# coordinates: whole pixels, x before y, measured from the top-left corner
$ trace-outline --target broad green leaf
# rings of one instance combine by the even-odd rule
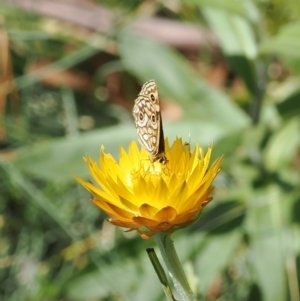
[[[199,120],[200,121],[185,121],[173,123],[166,123],[164,126],[164,132],[165,136],[169,138],[169,142],[173,142],[176,137],[180,137],[184,140],[182,141],[189,142],[193,148],[196,142],[202,147],[205,148],[208,146],[214,145],[216,143],[223,137],[228,137],[228,130],[222,128],[217,124],[211,123],[207,121],[203,121]],[[230,133],[233,135],[237,132],[236,131]]]
[[[257,55],[257,47],[254,34],[250,24],[246,19],[236,15],[230,14],[220,10],[208,8],[204,8],[203,13],[210,25],[212,29],[217,36],[222,50],[226,56],[229,63],[236,73],[240,75],[244,81],[247,87],[252,94],[255,94],[256,90],[256,73],[254,61]]]
[[[260,47],[260,52],[263,54],[277,54],[287,58],[300,60],[300,51],[299,53],[300,45],[300,21],[295,23],[289,24],[281,28],[278,34],[266,41],[263,41]]]
[[[122,144],[126,150],[129,145],[129,141],[135,139],[136,132],[133,123],[132,126],[118,126],[90,132],[82,134],[77,137],[68,139],[64,138],[49,141],[25,148],[19,151],[18,156],[15,161],[16,167],[20,168],[21,170],[34,176],[53,181],[71,181],[74,175],[83,177],[88,175],[86,166],[82,158],[87,154],[97,161],[100,153],[101,144],[105,146],[105,152],[111,153],[116,158],[119,153],[119,149]]]
[[[281,55],[283,64],[290,68],[293,73],[299,77],[300,75],[300,58],[297,57],[297,58],[282,56]]]
[[[245,0],[243,1],[238,1],[242,3],[247,13],[247,19],[257,26],[259,26],[262,17],[259,8],[259,7],[256,3],[256,1],[250,0]]]
[[[237,0],[181,0],[184,4],[201,8],[208,8],[219,9],[219,10],[224,12],[225,13],[229,13],[239,15],[245,17],[250,20],[254,22],[258,22],[260,17],[259,12],[252,0],[245,0],[241,1]]]
[[[298,50],[300,46],[300,23],[298,20],[297,22],[285,25],[279,31],[276,35],[268,39],[263,41],[260,46],[260,53],[264,55],[273,55],[275,54],[280,57],[283,63],[287,66],[294,72],[300,76],[300,54]]]
[[[291,227],[291,231],[290,236],[294,246],[294,254],[299,254],[300,252],[300,228],[298,227]],[[297,210],[299,208],[298,206]],[[297,217],[298,219],[300,218],[298,217]],[[296,214],[295,212],[294,214]]]
[[[183,264],[191,260],[195,261],[194,266],[195,271],[193,277],[197,276],[198,289],[197,293],[205,294],[212,281],[222,270],[228,266],[238,245],[242,238],[242,232],[236,229],[225,230],[222,234],[212,235],[207,232],[197,230],[195,231],[182,234],[185,230],[174,235],[174,239],[176,250],[178,251],[180,260]],[[219,252],[221,248],[222,252]]]
[[[281,116],[285,117],[286,118],[296,116],[300,116],[300,90],[297,90],[277,105],[278,110]]]
[[[97,161],[99,158],[101,145],[105,146],[105,153],[111,153],[117,161],[118,159],[120,146],[123,146],[127,151],[130,140],[134,140],[139,144],[135,127],[133,121],[131,125],[120,125],[112,127],[81,134],[77,137],[68,139],[64,138],[57,139],[41,143],[28,147],[19,150],[18,155],[15,161],[16,167],[27,173],[39,178],[54,182],[61,181],[73,181],[73,174],[82,177],[88,176],[88,172],[85,164],[82,158],[87,154]],[[215,143],[226,134],[226,130],[215,124],[206,122],[190,122],[184,121],[176,123],[168,123],[164,125],[165,137],[168,137],[170,145],[174,141],[176,137],[182,137],[183,141],[187,142],[191,142],[192,147],[198,142],[201,147],[205,148]]]
[[[291,119],[284,123],[281,129],[275,133],[273,135],[268,142],[264,151],[263,156],[264,161],[265,165],[269,170],[274,171],[279,169],[284,168],[289,166],[296,155],[298,151],[300,143],[300,134],[299,136],[300,128],[300,118],[296,117]]]
[[[263,299],[261,291],[259,287],[256,283],[253,283],[250,288],[250,292],[248,298],[247,297],[246,301],[263,301]]]
[[[246,223],[250,242],[250,248],[251,260],[257,278],[257,282],[261,289],[265,301],[278,301],[285,300],[286,295],[285,268],[284,254],[286,250],[286,242],[283,231],[287,218],[287,214],[290,202],[282,195],[276,186],[272,186],[266,190],[249,196],[250,200]]]
[[[159,282],[149,260],[145,251],[144,256],[135,257],[135,260],[126,259],[110,264],[104,262],[98,270],[88,271],[84,274],[70,281],[69,282],[66,288],[66,295],[72,300],[80,300],[101,299],[109,297],[112,294],[121,296],[125,300],[139,300],[143,294],[143,300],[150,301],[156,300],[157,297],[161,294],[162,290]],[[151,289],[152,294],[147,294],[147,290]]]
[[[258,145],[263,141],[266,130],[264,125],[260,124],[260,125],[249,127],[240,131],[232,132],[220,138],[215,145],[213,155],[215,158],[223,154],[225,156],[224,160],[230,159],[232,164],[237,160],[235,152],[238,148],[240,154],[244,153],[244,156],[248,154],[251,158],[256,154],[253,152],[258,152]],[[261,160],[258,157],[257,160]]]
[[[278,301],[285,300],[285,289],[284,268],[284,264],[280,248],[281,242],[278,236],[274,235],[269,235],[268,237],[260,238],[252,238],[251,249],[253,256],[253,266],[258,278],[258,283],[260,286],[264,297],[263,300],[268,301]]]
[[[230,56],[230,55],[226,57],[226,59],[228,63],[237,75],[239,75],[244,82],[247,88],[252,95],[256,95],[257,93],[257,82],[256,69],[256,65],[253,60],[248,59],[244,56],[238,55],[234,55]]]
[[[244,16],[248,15],[242,2],[237,0],[222,0],[224,1],[216,0],[181,0],[184,4],[197,6],[198,7],[207,7],[219,9],[225,12],[233,13],[235,14],[239,14]]]
[[[221,45],[222,49],[227,56],[244,56],[251,60],[256,58],[257,54],[257,48],[253,31],[249,23],[246,19],[236,15],[230,14],[220,10],[207,8],[203,8],[203,12],[212,29],[217,36]]]
[[[243,223],[245,214],[245,207],[241,200],[234,201],[232,200],[227,200],[219,203],[212,203],[209,209],[206,209],[200,219],[190,228],[192,232],[197,231],[202,231],[206,233],[217,235],[222,234],[227,234],[229,232],[240,228]]]
[[[234,230],[222,235],[213,235],[207,236],[205,243],[199,251],[198,249],[198,253],[195,264],[195,270],[198,277],[202,293],[207,291],[213,280],[229,263],[234,256],[237,247],[240,242],[242,237],[242,233],[238,230]]]
[[[243,112],[222,93],[208,86],[194,71],[184,58],[171,48],[160,43],[132,33],[128,31],[123,31],[119,37],[119,48],[121,59],[127,70],[140,78],[144,81],[154,78],[157,82],[161,94],[166,97],[171,98],[179,102],[184,110],[186,116],[190,119],[195,119],[213,123],[229,131],[236,129],[245,127],[250,121]]]

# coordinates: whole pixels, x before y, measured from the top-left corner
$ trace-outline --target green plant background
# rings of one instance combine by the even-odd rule
[[[223,61],[245,87],[241,96],[234,94],[230,85],[218,88],[211,87],[181,52],[168,45],[136,32],[124,25],[144,16],[141,8],[144,2],[131,0],[120,3],[116,1],[104,1],[100,3],[121,19],[112,32],[106,34],[94,33],[101,42],[95,47],[77,38],[76,31],[68,31],[67,24],[61,24],[59,32],[51,33],[45,29],[46,17],[31,14],[5,4],[0,4],[0,12],[4,19],[9,38],[15,82],[20,96],[22,124],[15,122],[8,103],[4,119],[8,135],[6,142],[1,145],[0,166],[0,299],[7,301],[30,300],[92,300],[139,300],[148,301],[165,300],[164,295],[145,250],[155,245],[152,239],[144,241],[136,233],[127,233],[106,223],[106,215],[88,202],[90,196],[74,181],[74,175],[89,179],[82,157],[87,153],[97,160],[101,145],[117,158],[120,146],[127,148],[131,140],[138,140],[130,110],[107,102],[100,102],[95,95],[96,88],[104,86],[106,75],[114,73],[122,73],[122,83],[133,101],[138,92],[133,83],[155,78],[162,97],[171,99],[183,109],[183,118],[176,122],[164,123],[165,134],[171,142],[176,136],[199,143],[205,148],[214,143],[214,157],[225,154],[221,172],[215,181],[214,201],[207,206],[199,223],[174,235],[175,244],[190,281],[200,300],[299,301],[300,237],[300,24],[300,2],[292,0],[224,0],[220,1],[188,0],[148,2],[151,15],[193,24],[216,34]],[[89,91],[81,92],[62,86],[49,87],[24,71],[30,62],[46,57],[53,61],[52,66],[63,69],[74,68],[86,70],[85,62],[100,53],[106,53],[107,45],[113,41],[117,47],[116,53],[110,62],[103,65],[93,74],[94,85]],[[95,120],[94,129],[79,130],[79,116],[88,115]],[[197,60],[208,68],[212,66],[212,46],[203,55],[200,51]],[[284,75],[276,77],[272,72],[275,63]],[[178,8],[170,11],[172,3]]]

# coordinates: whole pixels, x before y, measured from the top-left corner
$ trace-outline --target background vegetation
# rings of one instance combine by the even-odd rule
[[[248,0],[90,1],[14,1],[2,0],[0,6],[1,23],[0,34],[0,65],[1,143],[0,166],[0,299],[8,301],[29,300],[141,300],[146,301],[165,300],[162,290],[145,252],[146,247],[155,246],[152,240],[143,241],[136,233],[126,233],[106,223],[104,214],[88,202],[89,196],[73,179],[73,175],[88,177],[82,157],[87,153],[97,160],[101,144],[117,158],[120,145],[127,147],[131,139],[138,140],[130,110],[142,83],[153,78],[158,84],[162,102],[165,135],[172,141],[176,135],[192,143],[199,142],[204,148],[214,142],[214,157],[224,153],[223,170],[216,180],[215,200],[207,206],[199,223],[174,235],[174,240],[191,282],[200,300],[230,300],[299,301],[300,237],[300,2],[293,0]]]

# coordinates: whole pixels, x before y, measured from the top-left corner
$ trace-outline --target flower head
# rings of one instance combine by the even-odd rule
[[[100,161],[100,168],[89,156],[85,157],[90,173],[98,185],[96,186],[79,178],[76,179],[95,196],[91,201],[110,216],[109,222],[115,225],[138,231],[143,238],[148,238],[159,232],[172,233],[177,229],[190,224],[196,221],[203,207],[213,199],[210,195],[214,187],[210,185],[220,170],[221,156],[209,167],[212,148],[208,148],[207,154],[197,145],[191,154],[189,144],[184,144],[178,137],[170,148],[167,138],[165,144],[166,156],[169,162],[165,165],[158,162],[151,162],[145,150],[139,150],[136,142],[131,142],[128,154],[121,146],[119,162],[115,161],[111,155],[104,153],[104,147],[101,148]]]

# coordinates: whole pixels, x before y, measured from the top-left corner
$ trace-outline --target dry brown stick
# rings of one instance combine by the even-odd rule
[[[19,115],[19,97],[18,92],[15,86],[13,75],[12,65],[10,53],[9,48],[9,40],[7,32],[5,27],[3,26],[5,23],[4,19],[0,18],[0,141],[6,139],[7,137],[5,119],[6,107],[8,99],[8,96],[10,96],[10,100],[12,104],[13,112],[16,117]]]

